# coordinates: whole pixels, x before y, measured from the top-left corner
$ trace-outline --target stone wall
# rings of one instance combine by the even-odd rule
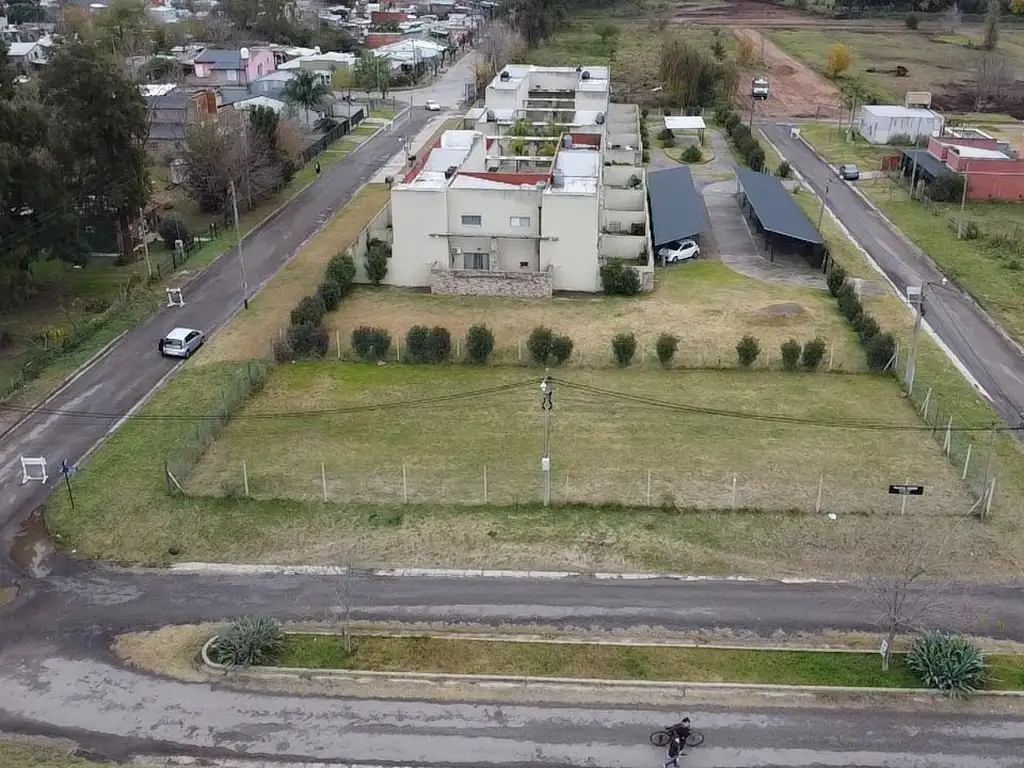
[[[529,272],[486,270],[453,270],[432,268],[430,277],[432,294],[510,297],[515,298],[550,298],[552,294],[552,272]]]

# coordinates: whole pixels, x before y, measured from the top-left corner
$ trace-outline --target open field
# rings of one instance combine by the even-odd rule
[[[770,84],[770,99],[755,104],[755,114],[760,117],[834,117],[838,115],[839,95],[837,88],[818,74],[805,66],[800,59],[781,49],[755,28],[735,28],[733,31],[737,38],[749,41],[761,60],[741,78],[736,102],[746,111],[751,107],[750,92],[751,77],[763,74],[768,76]]]
[[[899,155],[900,147],[871,145],[854,130],[852,143],[847,143],[845,130],[835,124],[808,124],[800,126],[801,136],[807,140],[828,162],[835,166],[848,163],[856,163],[862,173],[880,170],[883,158],[893,155]]]
[[[632,331],[646,352],[645,363],[655,368],[654,344],[659,333],[670,332],[681,338],[675,364],[688,367],[734,366],[736,343],[745,332],[760,338],[764,365],[769,355],[778,365],[780,344],[793,336],[803,343],[820,335],[830,346],[834,368],[849,371],[865,370],[865,358],[856,338],[836,309],[834,301],[823,291],[768,284],[742,276],[717,261],[703,261],[656,271],[656,291],[642,296],[616,297],[556,298],[552,300],[524,300],[481,297],[446,297],[396,290],[366,288],[355,291],[327,320],[335,344],[339,335],[346,355],[351,331],[362,324],[387,328],[397,342],[413,324],[447,326],[454,338],[463,339],[469,327],[482,322],[491,326],[496,340],[495,362],[519,363],[520,346],[526,359],[526,338],[537,324],[571,335],[575,344],[573,365],[602,366],[612,365],[611,339],[617,332]]]
[[[912,200],[904,189],[885,179],[874,183],[864,183],[858,186],[893,222],[905,234],[927,253],[947,277],[955,281],[971,294],[1002,327],[1019,341],[1024,341],[1024,256],[1014,249],[977,240],[958,240],[949,220],[955,221],[959,214],[959,206],[954,204],[936,204],[934,212],[919,201]],[[965,222],[974,220],[982,231],[1006,236],[1024,243],[1024,205],[1009,203],[969,203],[965,209]]]

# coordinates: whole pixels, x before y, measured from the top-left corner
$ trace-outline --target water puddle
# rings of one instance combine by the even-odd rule
[[[41,509],[37,509],[30,514],[17,528],[11,541],[10,557],[17,566],[35,578],[45,578],[51,573],[56,549],[51,541],[45,526]]]

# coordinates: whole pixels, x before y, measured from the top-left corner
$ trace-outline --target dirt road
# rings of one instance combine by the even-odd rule
[[[840,94],[836,87],[808,68],[805,64],[783,52],[756,30],[745,28],[737,28],[732,30],[738,39],[751,41],[757,54],[763,56],[764,69],[758,73],[750,72],[741,80],[740,91],[737,95],[738,102],[747,110],[750,105],[750,78],[755,74],[767,74],[770,84],[770,96],[768,100],[756,103],[756,115],[769,118],[788,117],[813,117],[830,118],[837,117],[840,105]]]

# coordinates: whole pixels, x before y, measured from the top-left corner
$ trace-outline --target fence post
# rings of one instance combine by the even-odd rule
[[[321,461],[321,475],[322,491],[323,501],[326,503],[328,500],[328,494],[326,478],[325,467],[325,463]]]
[[[336,330],[337,356],[338,360],[340,360],[342,355],[341,343],[340,330]]]
[[[926,397],[922,409],[921,414],[923,419],[927,424],[928,418],[928,412],[930,405],[932,390],[930,387],[926,393]]]
[[[399,363],[401,362],[401,358],[400,354],[401,344],[400,340],[396,340],[396,362]]]
[[[951,448],[951,435],[952,417],[950,416],[947,423],[943,447],[943,451],[947,458],[950,454]]]
[[[522,360],[522,342],[521,338],[518,342],[518,360],[521,364]]]
[[[403,503],[408,503],[407,473],[406,463],[402,463],[402,481],[403,499]]]
[[[736,508],[737,486],[737,476],[738,475],[734,474],[732,484],[731,507],[734,512]]]
[[[983,512],[983,519],[987,518],[990,514],[996,482],[996,478],[993,477],[990,484],[988,493]]]
[[[823,481],[824,477],[824,473],[821,473],[819,480],[816,503],[816,509],[815,507],[816,514],[820,514],[822,507]]]
[[[646,497],[646,502],[647,506],[651,506],[652,477],[652,473],[650,469],[648,469],[647,474]]]
[[[247,465],[246,460],[242,460],[242,465],[243,481],[244,493],[246,497],[250,497],[249,482],[248,482]]]
[[[483,470],[483,503],[486,505],[488,502],[488,486],[487,467],[488,466],[484,465]]]
[[[969,443],[964,465],[961,477],[962,480],[965,480],[968,473],[968,469],[973,447],[973,443]]]
[[[830,341],[828,342],[829,348],[829,354],[828,371],[831,372],[833,368],[834,352],[834,348]]]
[[[455,344],[456,352],[455,357],[457,361],[461,359],[461,339],[456,338]]]

